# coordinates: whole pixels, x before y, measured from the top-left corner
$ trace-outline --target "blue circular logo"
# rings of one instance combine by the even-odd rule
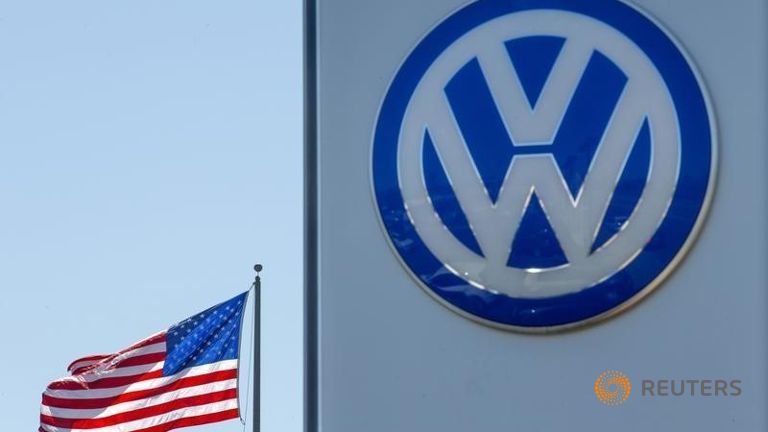
[[[397,72],[382,103],[374,135],[372,169],[375,198],[386,235],[403,264],[429,294],[461,315],[493,326],[521,331],[548,331],[596,321],[625,309],[656,287],[681,260],[700,229],[714,188],[716,151],[713,119],[701,84],[689,60],[667,32],[646,15],[619,0],[479,0],[448,17],[419,42]]]

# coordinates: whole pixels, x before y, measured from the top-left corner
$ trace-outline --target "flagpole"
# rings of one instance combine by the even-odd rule
[[[256,273],[254,281],[254,336],[253,347],[254,369],[253,373],[254,377],[253,388],[253,432],[260,432],[260,401],[261,397],[260,386],[261,358],[260,360],[261,320],[260,312],[261,306],[261,284],[260,273],[264,267],[260,264],[256,264],[253,268]]]

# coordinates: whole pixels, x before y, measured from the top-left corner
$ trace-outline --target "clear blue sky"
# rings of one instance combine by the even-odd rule
[[[176,0],[84,1],[2,1],[0,9],[0,201],[0,328],[2,332],[0,426],[1,431],[33,431],[37,429],[40,395],[48,381],[64,375],[67,363],[81,355],[114,351],[246,289],[253,277],[252,263],[263,261],[263,431],[297,432],[301,429],[302,329],[302,127],[301,4],[298,0],[265,2]],[[243,430],[235,421],[187,430],[222,432]]]

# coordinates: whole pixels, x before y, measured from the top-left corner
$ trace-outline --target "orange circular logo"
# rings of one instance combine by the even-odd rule
[[[622,404],[629,396],[631,391],[631,383],[629,377],[622,373],[614,370],[609,370],[601,374],[596,381],[594,387],[595,393],[598,399],[604,404],[613,406]]]

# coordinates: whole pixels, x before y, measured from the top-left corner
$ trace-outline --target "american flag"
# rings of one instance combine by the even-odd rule
[[[238,364],[240,335],[244,308],[247,298],[246,292],[187,319],[114,354],[88,356],[74,361],[68,368],[70,375],[49,384],[42,397],[39,432],[163,432],[178,428],[222,421],[239,417],[238,400]]]

